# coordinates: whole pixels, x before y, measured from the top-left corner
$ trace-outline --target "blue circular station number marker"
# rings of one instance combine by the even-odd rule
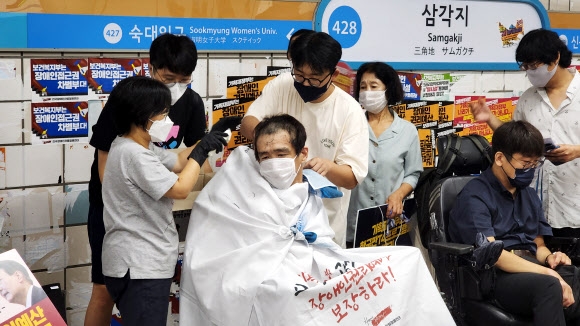
[[[333,11],[328,22],[328,28],[329,34],[339,42],[343,48],[349,48],[356,44],[361,36],[362,26],[361,20],[357,12],[352,7],[346,6],[340,6]]]

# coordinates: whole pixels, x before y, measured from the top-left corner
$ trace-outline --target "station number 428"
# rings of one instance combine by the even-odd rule
[[[357,22],[355,21],[339,21],[337,20],[334,24],[332,28],[332,30],[338,34],[343,35],[352,35],[357,34]]]

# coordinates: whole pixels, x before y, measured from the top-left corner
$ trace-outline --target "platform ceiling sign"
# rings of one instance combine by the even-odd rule
[[[285,51],[291,34],[301,28],[312,29],[312,21],[240,19],[188,18],[85,15],[30,13],[20,14],[0,13],[0,31],[16,31],[8,33],[0,33],[0,49],[116,50],[135,50],[144,51],[148,50],[153,39],[164,32],[188,36],[195,42],[198,50],[205,51]]]
[[[343,50],[342,59],[355,69],[366,61],[381,61],[389,63],[397,70],[415,69],[436,70],[517,70],[518,66],[515,62],[515,50],[520,39],[528,31],[539,28],[549,28],[548,14],[539,0],[519,0],[507,1],[485,0],[478,1],[464,0],[415,0],[411,1],[391,0],[322,0],[316,12],[314,25],[316,30],[327,32],[341,43]]]

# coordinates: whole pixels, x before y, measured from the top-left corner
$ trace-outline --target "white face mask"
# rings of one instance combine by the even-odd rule
[[[548,82],[549,82],[556,72],[557,66],[552,69],[552,71],[548,71],[549,65],[543,64],[534,69],[535,70],[530,69],[526,71],[527,76],[533,86],[540,87],[545,87]]]
[[[281,189],[285,189],[289,188],[296,177],[298,170],[295,170],[295,160],[296,156],[293,158],[275,158],[267,159],[261,162],[260,163],[260,173],[274,188]]]
[[[171,105],[174,105],[183,95],[187,89],[188,83],[176,83],[170,87],[168,87],[171,93]]]
[[[387,107],[387,100],[384,89],[380,91],[366,91],[360,92],[359,97],[359,102],[364,108],[366,110],[371,113],[376,114],[380,112]]]
[[[165,142],[167,139],[173,127],[173,122],[168,116],[164,119],[155,121],[151,120],[153,123],[148,131],[151,137],[151,142]]]

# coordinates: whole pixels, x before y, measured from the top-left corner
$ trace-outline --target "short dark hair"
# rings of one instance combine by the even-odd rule
[[[16,272],[20,272],[27,281],[32,284],[33,283],[28,271],[23,265],[18,262],[11,260],[2,260],[4,261],[0,261],[0,269],[5,271],[7,275],[12,275]]]
[[[404,96],[404,92],[398,73],[388,64],[381,62],[368,62],[361,65],[357,71],[354,93],[356,99],[358,100],[360,93],[360,83],[364,73],[373,73],[386,87],[385,95],[389,105],[394,105],[403,100]]]
[[[519,64],[540,62],[546,64],[552,63],[558,58],[558,54],[560,54],[560,58],[558,64],[561,68],[566,68],[570,66],[572,57],[572,53],[560,38],[556,32],[544,29],[536,29],[530,31],[524,35],[516,49],[516,60]]]
[[[133,125],[146,129],[149,119],[166,111],[171,107],[171,95],[169,89],[162,83],[154,79],[143,76],[133,76],[121,80],[113,89],[108,100],[114,109],[113,112],[113,120],[118,134],[123,135],[128,133]]]
[[[501,152],[506,155],[511,157],[515,154],[518,153],[526,157],[542,157],[544,149],[543,137],[541,133],[538,129],[528,122],[520,120],[514,120],[504,123],[494,131],[492,138],[492,143],[493,153]]]
[[[254,130],[254,147],[256,160],[259,160],[257,144],[259,137],[266,135],[272,135],[285,130],[290,136],[290,142],[297,154],[301,152],[305,145],[306,139],[307,138],[304,126],[295,118],[287,114],[280,114],[265,118],[257,124]]]
[[[290,51],[291,46],[294,41],[300,37],[304,35],[315,33],[317,33],[313,30],[307,29],[299,29],[292,34],[289,40],[287,51],[287,57],[290,58],[291,58]]]
[[[190,37],[182,35],[167,34],[162,34],[155,38],[151,44],[149,52],[150,60],[151,65],[156,69],[167,69],[173,73],[185,76],[191,75],[196,68],[198,57],[197,49],[195,44]]]
[[[342,50],[340,43],[326,33],[322,32],[314,32],[305,34],[296,39],[290,46],[291,57],[293,66],[299,68],[306,66],[310,67],[313,72],[317,74],[322,74],[327,72],[334,71],[341,58]]]

